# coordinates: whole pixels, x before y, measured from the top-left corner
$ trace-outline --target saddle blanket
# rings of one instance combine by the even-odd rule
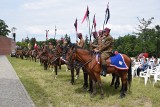
[[[124,61],[123,57],[119,52],[118,54],[114,55],[116,56],[110,57],[111,62],[110,66],[114,66],[119,69],[123,70],[124,68],[124,70],[128,69],[128,67]]]

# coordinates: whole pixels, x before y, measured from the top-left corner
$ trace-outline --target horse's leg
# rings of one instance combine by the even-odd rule
[[[73,86],[74,82],[74,66],[72,65],[71,69],[70,67],[71,71],[71,83]]]
[[[76,68],[78,67],[74,68],[76,69],[76,75],[75,79],[78,79],[80,70],[80,67]]]
[[[112,81],[110,85],[111,86],[113,86],[115,82],[115,73],[112,73]]]
[[[84,78],[84,83],[83,88],[86,89],[88,88],[88,74],[87,70],[83,67],[82,67]]]
[[[36,63],[36,56],[34,58]]]
[[[92,79],[93,89],[93,93],[91,93],[91,97],[95,96],[96,94],[96,80],[94,79]]]
[[[125,96],[125,91],[126,93],[125,89],[126,90],[127,79],[126,75],[122,75],[121,79],[122,83],[122,88],[120,92],[120,98],[126,97]],[[123,70],[122,72],[124,72]]]
[[[56,80],[57,78],[57,65],[54,65],[55,77]]]
[[[47,70],[47,63],[48,62],[44,61],[44,70]]]
[[[99,86],[101,91],[100,98],[103,99],[104,97],[104,93],[102,85],[101,79],[99,74],[95,73],[95,76]]]
[[[61,69],[61,60],[59,59],[58,61],[59,69]]]
[[[92,95],[93,91],[93,85],[92,80],[90,74],[89,75],[89,90],[88,90]]]
[[[115,89],[117,89],[118,88],[120,84],[119,77],[117,74],[116,76]]]

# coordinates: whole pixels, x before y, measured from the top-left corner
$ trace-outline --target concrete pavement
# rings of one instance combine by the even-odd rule
[[[2,55],[0,55],[0,107],[35,107],[34,103],[33,102],[27,92],[20,80],[16,73],[14,69],[8,60],[6,56]]]

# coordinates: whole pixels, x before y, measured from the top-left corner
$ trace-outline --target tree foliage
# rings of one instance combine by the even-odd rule
[[[124,53],[130,56],[135,56],[139,54],[139,53],[143,53],[146,52],[150,54],[148,55],[159,56],[160,54],[160,49],[158,45],[158,44],[160,41],[160,26],[158,25],[154,26],[156,27],[151,28],[150,25],[152,24],[152,20],[154,19],[153,17],[151,18],[147,20],[146,21],[143,17],[143,19],[139,19],[138,17],[138,19],[140,23],[140,25],[138,25],[138,29],[136,30],[139,31],[133,34],[134,35],[129,34],[122,37],[119,37],[119,38],[115,40],[114,45],[114,50],[118,50],[119,52]]]
[[[1,36],[5,36],[9,35],[10,31],[8,28],[8,25],[6,25],[5,21],[4,21],[0,19],[0,34]]]

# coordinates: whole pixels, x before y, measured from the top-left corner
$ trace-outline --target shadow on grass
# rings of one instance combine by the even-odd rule
[[[21,80],[27,90],[30,94],[33,100],[37,107],[38,106],[46,106],[47,107],[49,103],[53,105],[55,105],[55,102],[52,101],[47,98],[49,97],[47,93],[46,91],[45,93],[45,89],[38,84],[35,80],[30,77],[29,79],[24,77],[23,78],[22,80]]]
[[[112,88],[109,84],[105,85],[105,84],[101,87],[103,87],[104,95],[108,97],[111,96],[118,95],[119,97],[120,93],[120,88],[116,89],[113,87]],[[83,89],[83,87],[79,86],[81,87],[77,87],[75,90],[76,93],[82,94],[91,93],[87,90],[89,89]],[[98,85],[96,85],[96,96],[99,95],[100,95],[100,87],[99,89]]]

